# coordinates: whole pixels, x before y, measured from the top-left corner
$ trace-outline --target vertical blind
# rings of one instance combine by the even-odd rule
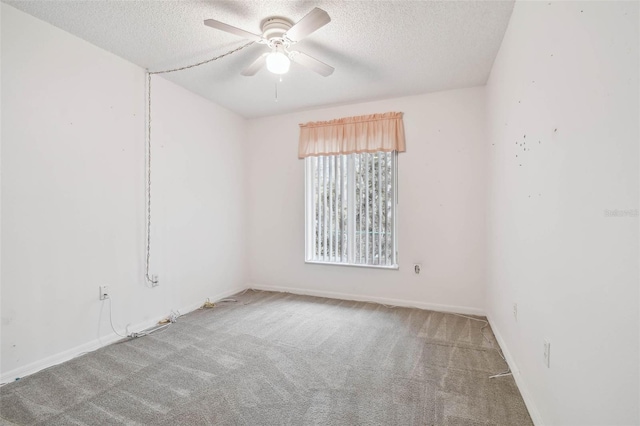
[[[385,266],[395,265],[394,235],[395,153],[391,152],[368,153],[310,157],[306,159],[308,170],[308,207],[311,212],[311,231],[308,235],[310,239],[311,251],[308,255],[309,260],[325,262]]]

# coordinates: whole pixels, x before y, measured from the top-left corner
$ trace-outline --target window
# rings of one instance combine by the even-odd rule
[[[373,114],[300,124],[300,135],[298,147],[298,157],[305,160],[306,199],[305,218],[305,258],[307,262],[362,266],[397,269],[396,209],[397,205],[397,152],[406,152],[403,118],[403,112],[387,112],[380,114]]]
[[[393,152],[359,153],[306,157],[306,261],[310,262],[379,267],[397,268],[396,231],[396,210],[397,190],[396,185],[397,153]]]

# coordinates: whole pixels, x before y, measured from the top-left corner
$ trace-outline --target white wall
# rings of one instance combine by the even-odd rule
[[[484,309],[486,227],[485,222],[486,173],[485,108],[484,88],[474,88],[316,110],[253,120],[249,121],[247,144],[248,154],[249,257],[250,261],[249,282],[251,286],[366,300],[381,300],[394,303],[466,312],[483,313]],[[403,111],[408,152],[399,154],[399,206],[398,210],[399,270],[304,264],[304,161],[297,158],[299,123],[390,111]],[[415,262],[423,263],[422,273],[416,277],[411,266]]]
[[[151,290],[144,283],[145,209],[144,184],[145,160],[145,77],[144,70],[56,28],[2,4],[2,306],[2,381],[10,380],[113,340],[108,320],[108,304],[98,301],[98,285],[110,285],[115,323],[122,333],[126,324],[148,326],[174,309],[194,308],[206,298],[224,295],[244,287],[244,195],[242,143],[245,137],[245,120],[160,78],[153,78],[153,211],[152,272],[160,274],[160,286]]]
[[[499,333],[512,361],[521,371],[516,377],[539,424],[576,425],[639,424],[639,327],[638,216],[639,167],[638,2],[539,2],[517,2],[500,51],[493,68],[487,88],[490,159],[488,297],[487,309],[495,332]],[[551,368],[543,365],[543,339],[551,340]],[[635,210],[632,217],[605,217],[605,210]],[[512,302],[518,302],[518,322],[512,315]]]

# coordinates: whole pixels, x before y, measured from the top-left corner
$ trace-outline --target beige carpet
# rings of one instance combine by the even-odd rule
[[[487,378],[508,368],[492,345],[494,338],[488,326],[481,335],[482,323],[453,315],[408,308],[388,308],[381,305],[278,293],[249,291],[237,297],[238,303],[217,304],[216,308],[189,313],[165,330],[148,336],[115,344],[30,376],[0,389],[0,415],[3,421],[21,425],[304,425],[532,425],[531,420],[512,377]]]

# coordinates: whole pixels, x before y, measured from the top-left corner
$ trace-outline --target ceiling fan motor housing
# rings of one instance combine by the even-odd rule
[[[281,44],[287,47],[292,42],[283,35],[294,25],[291,21],[282,17],[271,17],[263,20],[261,27],[263,32],[262,37],[268,41],[267,44],[271,47],[276,44]]]

